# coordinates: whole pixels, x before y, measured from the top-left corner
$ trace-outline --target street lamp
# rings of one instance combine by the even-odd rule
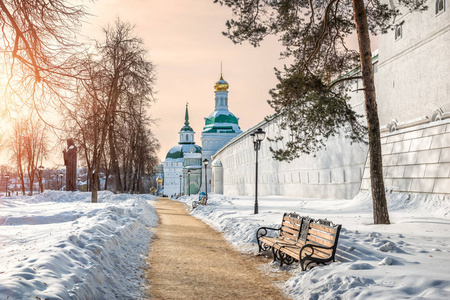
[[[208,200],[207,187],[207,166],[209,162],[208,159],[205,158],[203,161],[203,162],[205,169],[205,193],[206,201]],[[206,202],[205,203],[206,205]]]
[[[8,188],[7,190],[8,186],[8,183],[10,175],[7,173],[4,175],[5,179],[5,197],[6,197],[8,193]]]
[[[190,177],[191,171],[189,170],[187,171],[188,177],[188,193],[190,197]]]
[[[249,135],[252,136],[254,145],[254,149],[256,153],[256,164],[255,177],[256,175],[255,184],[255,199],[254,210],[254,214],[258,214],[258,152],[260,149],[261,141],[264,140],[265,136],[265,132],[260,128],[257,129],[257,130],[253,132],[253,133]]]
[[[180,191],[179,195],[181,196],[182,188],[182,175],[179,175],[180,183]]]
[[[40,189],[41,191],[39,192],[43,193],[44,188],[42,180],[42,176],[44,168],[45,167],[41,165],[41,166],[38,167],[39,174],[40,184]]]

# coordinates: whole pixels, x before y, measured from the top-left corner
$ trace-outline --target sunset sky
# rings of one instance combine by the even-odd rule
[[[161,144],[159,158],[163,161],[168,150],[178,142],[178,132],[184,124],[185,103],[189,102],[190,123],[196,133],[196,143],[201,145],[201,134],[204,124],[204,120],[214,109],[214,83],[220,78],[220,63],[223,62],[223,77],[229,84],[229,108],[239,119],[241,129],[245,130],[262,120],[266,115],[271,114],[272,110],[267,103],[269,89],[276,85],[273,67],[277,66],[281,67],[284,63],[279,60],[280,47],[274,38],[265,42],[258,48],[248,45],[235,45],[221,33],[225,28],[225,22],[231,15],[230,9],[214,4],[212,0],[99,0],[89,6],[89,11],[92,15],[87,20],[82,32],[88,37],[102,38],[101,27],[113,22],[116,17],[136,25],[136,33],[144,39],[145,44],[149,50],[149,58],[156,66],[157,79],[155,87],[157,101],[150,110],[151,116],[158,120],[153,129]]]

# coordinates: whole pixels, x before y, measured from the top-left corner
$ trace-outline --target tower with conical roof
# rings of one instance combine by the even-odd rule
[[[188,104],[186,104],[185,119],[184,125],[178,133],[179,135],[179,139],[178,144],[173,147],[168,151],[164,164],[164,194],[170,196],[178,194],[184,190],[183,185],[184,180],[180,180],[180,175],[184,179],[183,170],[185,167],[185,158],[188,153],[190,157],[194,154],[198,154],[198,163],[191,168],[201,168],[200,157],[202,149],[201,147],[195,144],[195,133],[189,123],[189,119]],[[192,162],[192,158],[189,158],[188,162]]]
[[[215,93],[215,107],[213,112],[209,116],[205,118],[205,125],[202,132],[202,160],[207,159],[211,162],[211,156],[215,154],[217,150],[218,150],[239,134],[242,133],[238,123],[238,118],[228,110],[229,101],[228,103],[228,90],[229,86],[228,82],[223,79],[222,73],[219,80],[214,85]],[[208,191],[210,191],[211,186],[209,183],[211,179],[211,172],[210,163],[207,170],[208,186]],[[204,186],[202,186],[202,191],[204,191]]]

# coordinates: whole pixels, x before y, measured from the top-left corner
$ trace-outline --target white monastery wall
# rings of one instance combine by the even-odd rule
[[[260,126],[266,133],[266,138],[261,144],[261,148],[259,152],[258,195],[277,195],[314,198],[353,198],[359,191],[367,154],[367,145],[350,145],[350,141],[339,137],[331,139],[327,142],[327,149],[319,151],[316,155],[303,155],[299,158],[289,163],[274,160],[268,146],[275,143],[268,142],[267,137],[274,137],[279,131],[277,120],[262,122],[238,136],[216,153],[213,157],[215,163],[221,162],[223,169],[223,174],[213,172],[214,192],[220,192],[222,188],[225,195],[255,195],[255,153],[252,140],[249,134]],[[223,176],[223,187],[217,184],[216,176]],[[282,131],[283,136],[288,139],[288,131]],[[279,141],[278,146],[282,146]]]
[[[183,174],[183,164],[182,159],[166,159],[164,162],[164,194],[169,196],[177,194],[180,192],[180,181],[179,176]]]
[[[435,108],[440,108],[444,111],[450,111],[450,82],[449,78],[450,62],[448,56],[450,52],[450,13],[447,0],[446,10],[436,15],[435,10],[435,0],[427,1],[428,10],[421,13],[416,12],[412,13],[406,12],[400,17],[395,20],[396,24],[404,22],[401,26],[402,36],[396,39],[395,30],[378,36],[379,48],[379,57],[378,72],[376,80],[376,88],[380,125],[386,125],[394,119],[403,122],[426,116],[430,116]]]
[[[430,193],[441,194],[450,194],[450,119],[435,122],[383,134],[381,139],[383,156],[383,172],[386,188],[398,192]],[[364,190],[370,189],[370,173],[368,164],[367,163],[364,173],[362,188]]]

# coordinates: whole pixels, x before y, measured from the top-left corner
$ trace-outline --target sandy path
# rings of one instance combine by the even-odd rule
[[[155,204],[160,219],[160,223],[155,231],[148,262],[150,266],[146,275],[150,283],[150,295],[152,299],[287,299],[280,290],[273,285],[273,279],[286,279],[286,274],[277,273],[274,278],[260,271],[259,266],[264,262],[259,262],[259,258],[249,255],[244,255],[232,249],[220,234],[199,220],[189,215],[181,203],[161,198]]]

